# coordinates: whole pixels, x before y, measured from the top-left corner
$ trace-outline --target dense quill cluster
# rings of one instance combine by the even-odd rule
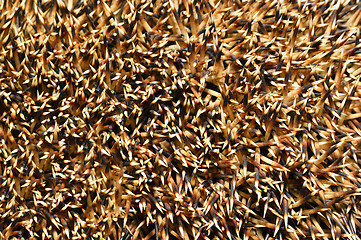
[[[242,1],[234,0],[127,0],[112,1],[70,0],[2,0],[0,9],[0,239],[303,239],[359,239],[361,227],[361,100],[361,49],[360,36],[361,6],[357,0]]]

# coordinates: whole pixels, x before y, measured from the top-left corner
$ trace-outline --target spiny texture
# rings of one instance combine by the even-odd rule
[[[361,161],[361,85],[360,2],[355,0],[296,1],[160,0],[97,1],[49,0],[2,0],[0,7],[0,238],[9,239],[332,239],[359,239],[361,228]]]

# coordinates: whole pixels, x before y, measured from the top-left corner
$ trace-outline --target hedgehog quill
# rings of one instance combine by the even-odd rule
[[[359,239],[361,227],[360,191],[361,127],[361,45],[360,41],[361,5],[357,0],[241,1],[205,0],[130,0],[126,1],[86,0],[5,0],[0,2],[0,192],[0,239],[307,239]]]

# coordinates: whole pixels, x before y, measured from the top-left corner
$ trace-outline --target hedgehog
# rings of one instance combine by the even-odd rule
[[[232,0],[129,0],[125,1],[89,0],[5,0],[0,2],[0,200],[0,239],[274,239],[360,239],[361,221],[361,84],[361,47],[360,40],[361,4],[355,0],[244,1]]]

